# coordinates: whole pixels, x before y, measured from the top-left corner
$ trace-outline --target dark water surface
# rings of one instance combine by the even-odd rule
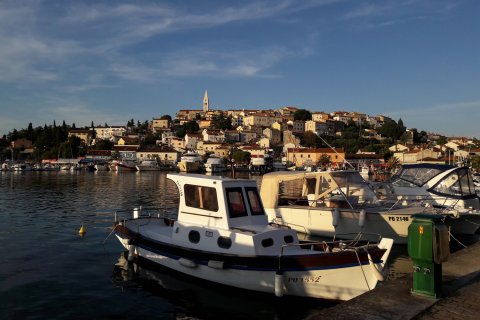
[[[142,319],[271,319],[304,319],[333,303],[314,299],[284,298],[279,299],[269,295],[230,289],[197,281],[166,271],[154,271],[147,266],[127,265],[122,256],[123,248],[112,234],[109,238],[115,210],[131,210],[135,207],[157,207],[175,215],[178,198],[176,186],[168,180],[163,172],[122,173],[106,172],[0,172],[0,319]],[[395,248],[395,258],[391,263],[390,277],[394,277],[411,270],[411,263],[404,253],[405,247]],[[83,224],[87,232],[83,238],[77,234]]]

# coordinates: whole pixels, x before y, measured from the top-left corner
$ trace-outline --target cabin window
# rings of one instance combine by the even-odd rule
[[[195,230],[191,230],[188,235],[189,241],[196,244],[197,243],[199,243],[200,239],[200,234],[199,232]]]
[[[269,247],[273,246],[274,242],[272,238],[266,238],[268,239],[263,239],[261,242],[263,247]]]
[[[250,209],[252,215],[262,215],[265,213],[264,212],[257,189],[253,187],[248,187],[246,188],[245,188]]]
[[[197,208],[210,211],[218,211],[218,203],[216,189],[211,187],[199,186],[187,184],[184,186],[185,198],[185,202],[186,206],[191,207]]]
[[[284,240],[286,244],[289,244],[294,242],[294,239],[292,235],[288,235],[284,237]]]
[[[221,248],[225,249],[229,249],[232,245],[232,240],[228,237],[226,237],[220,236],[217,241],[218,246]]]
[[[243,197],[242,188],[227,188],[226,190],[228,206],[229,208],[229,214],[230,218],[234,218],[246,216],[248,215]]]

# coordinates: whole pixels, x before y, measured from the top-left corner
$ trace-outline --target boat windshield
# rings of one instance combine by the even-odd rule
[[[476,195],[474,183],[473,179],[470,173],[468,168],[459,168],[448,175],[434,186],[431,191],[440,195],[445,195],[457,197],[467,197]]]
[[[347,200],[353,205],[373,205],[379,203],[378,199],[374,192],[361,176],[358,172],[351,172],[340,171],[336,172],[331,172],[332,176],[342,193],[346,196]]]
[[[391,178],[393,185],[400,187],[409,187],[422,186],[428,181],[437,175],[444,171],[444,169],[436,168],[425,168],[418,167],[414,168],[404,168],[397,174]]]

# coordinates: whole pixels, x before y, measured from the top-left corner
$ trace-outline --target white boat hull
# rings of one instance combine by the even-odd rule
[[[376,286],[378,280],[371,266],[365,265],[356,265],[351,267],[328,269],[293,271],[285,271],[281,278],[282,294],[288,295],[319,298],[333,300],[349,300],[370,290]],[[203,264],[197,264],[190,260],[173,258],[158,254],[142,248],[135,247],[135,257],[143,258],[162,266],[194,277],[224,285],[250,290],[275,294],[275,271],[245,270],[229,268],[223,269]],[[125,249],[129,249],[128,240],[117,236]],[[377,266],[380,270],[384,266]]]

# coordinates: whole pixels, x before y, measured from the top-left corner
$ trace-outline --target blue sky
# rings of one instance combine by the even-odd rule
[[[289,105],[314,111],[360,111],[371,115],[384,114],[396,120],[401,118],[407,127],[450,135],[480,137],[480,0],[405,0],[363,1],[359,0],[185,1],[77,1],[0,0],[0,134],[27,127],[30,121],[34,127],[65,121],[78,127],[94,124],[124,125],[130,119],[144,121],[166,114],[173,115],[181,108],[201,108],[204,91],[208,89],[211,108],[276,108]]]

